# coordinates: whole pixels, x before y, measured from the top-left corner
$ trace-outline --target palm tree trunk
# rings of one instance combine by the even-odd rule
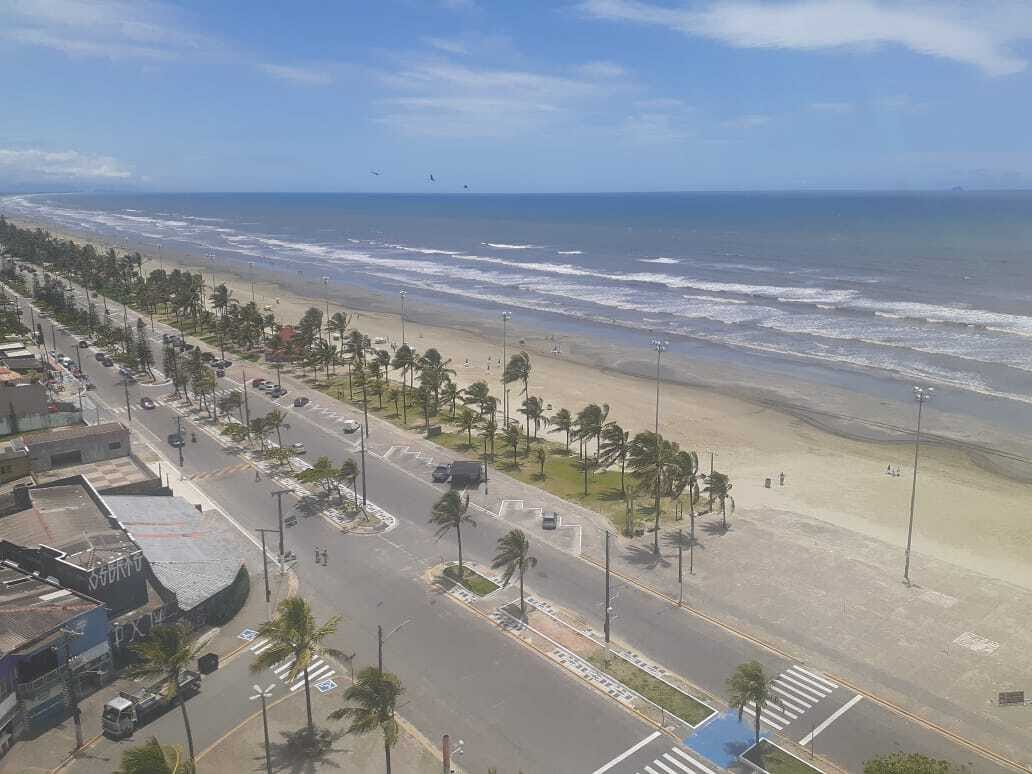
[[[385,754],[386,770],[386,774],[391,774],[391,753],[390,746],[389,742],[385,738],[384,744]]]
[[[657,556],[659,553],[659,534],[660,514],[661,494],[658,480],[657,482],[657,488],[655,508],[655,519],[654,542],[654,552]]]
[[[459,566],[459,572],[460,584],[464,577],[462,547],[461,528],[457,524],[456,526],[458,550]]]
[[[403,371],[402,378],[402,398],[403,420],[403,424],[407,426],[407,403],[406,386],[405,375]]]
[[[521,615],[525,619],[525,608],[524,585],[524,570],[521,566],[520,573],[520,593]]]
[[[183,698],[177,687],[177,698],[180,706],[187,738],[188,753],[191,764],[195,765],[195,756],[192,732]]]
[[[309,672],[307,666],[303,672],[305,692],[307,717],[307,723],[309,731],[314,730],[314,725],[312,713],[310,688],[309,679]]]
[[[757,744],[759,743],[760,733],[760,704],[757,702],[755,705],[755,717],[754,721],[755,735],[755,740]]]

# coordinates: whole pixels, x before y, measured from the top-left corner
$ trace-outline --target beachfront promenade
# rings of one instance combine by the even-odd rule
[[[836,687],[791,716],[768,714],[766,730],[798,743],[809,736],[817,756],[847,770],[859,770],[868,757],[902,748],[973,763],[976,771],[1004,770],[924,723],[902,717],[891,705],[1020,761],[1030,757],[1021,731],[1023,708],[1001,709],[989,704],[996,691],[1016,688],[1028,654],[1027,632],[1012,622],[1026,620],[1032,601],[1017,590],[921,557],[918,586],[906,588],[899,582],[898,549],[785,512],[741,502],[727,533],[717,530],[715,516],[698,521],[694,574],[684,583],[685,608],[677,608],[676,548],[667,529],[657,560],[647,540],[613,539],[615,637],[695,686],[699,695],[719,703],[725,678],[740,662],[757,657],[781,680],[812,672]],[[368,662],[375,651],[375,624],[413,620],[390,644],[388,659],[409,690],[403,714],[431,739],[444,732],[467,741],[463,767],[472,771],[495,765],[532,771],[594,771],[651,735],[652,727],[572,679],[556,679],[555,668],[486,622],[470,615],[424,585],[425,569],[453,557],[453,542],[434,539],[426,517],[443,488],[429,483],[430,463],[451,460],[451,453],[374,418],[367,448],[368,496],[398,519],[397,527],[384,535],[341,535],[320,519],[303,519],[287,533],[287,548],[298,553],[298,579],[322,616],[342,610],[348,619],[338,635],[342,646]],[[473,493],[478,527],[463,532],[467,557],[487,565],[498,537],[515,524],[530,533],[540,565],[528,577],[528,589],[590,619],[600,619],[602,524],[596,516],[492,470],[489,493]],[[188,445],[183,474],[246,529],[271,526],[276,512],[269,493],[279,485],[240,466],[239,457],[209,433],[198,432],[198,443]],[[336,459],[357,452],[356,439],[337,432],[340,418],[362,419],[359,413],[284,377],[290,395],[277,401],[251,392],[253,414],[278,406],[290,415],[284,443],[303,439],[312,457],[324,454]],[[176,416],[193,414],[170,395],[169,385],[133,385],[132,401],[149,394],[160,404],[154,411],[132,413],[135,432],[161,453]],[[84,358],[104,413],[126,421],[121,386],[97,364]],[[540,531],[538,508],[561,511],[563,526],[553,534]],[[657,739],[610,770],[630,764],[670,740]],[[316,566],[309,558],[315,545],[329,547],[329,566]],[[235,365],[224,381],[224,389],[240,389],[241,369]],[[58,348],[70,352],[73,339],[58,333]],[[313,400],[301,410],[289,405],[300,394]],[[276,375],[248,367],[248,377]],[[561,711],[572,702],[585,712]],[[160,348],[160,326],[152,340]]]

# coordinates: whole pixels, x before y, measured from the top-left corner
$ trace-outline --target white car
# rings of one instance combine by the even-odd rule
[[[341,430],[345,433],[353,433],[357,431],[361,428],[361,424],[354,420],[346,420],[342,423]]]
[[[289,448],[294,454],[298,455],[302,455],[306,453],[306,449],[303,442],[296,442],[291,444]]]

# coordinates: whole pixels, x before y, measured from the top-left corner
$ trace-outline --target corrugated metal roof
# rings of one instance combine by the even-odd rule
[[[141,548],[155,576],[164,587],[175,594],[180,609],[191,610],[232,583],[244,559],[239,545],[230,535],[228,525],[219,517],[199,512],[189,502],[177,497],[154,495],[104,495],[105,502]]]
[[[72,592],[55,595],[56,588],[50,584],[9,567],[0,567],[0,654],[9,652],[36,641],[55,630],[68,621],[101,604]]]

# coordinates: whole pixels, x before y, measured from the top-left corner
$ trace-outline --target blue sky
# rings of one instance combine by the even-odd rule
[[[376,0],[372,2],[122,2],[118,0],[0,0],[0,190],[91,188],[204,191],[463,191],[581,191],[798,188],[1032,187],[1032,4],[1025,2],[881,2],[877,0],[569,0]]]

